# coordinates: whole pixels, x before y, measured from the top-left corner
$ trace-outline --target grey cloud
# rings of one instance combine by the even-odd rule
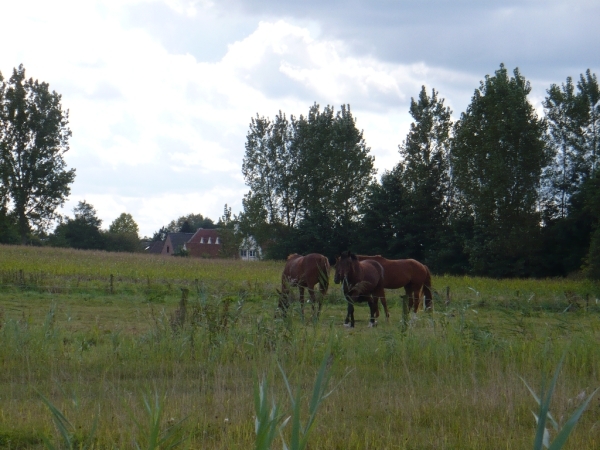
[[[209,62],[219,61],[227,52],[228,44],[244,38],[254,30],[256,25],[255,21],[242,16],[233,16],[226,10],[215,13],[200,11],[195,17],[188,17],[177,13],[162,2],[146,3],[141,3],[129,6],[124,20],[126,25],[144,29],[161,42],[168,52],[176,54],[190,54],[198,60]]]
[[[508,58],[512,58],[514,66],[526,67],[532,76],[541,77],[548,73],[564,78],[564,67],[574,68],[579,74],[589,67],[599,69],[600,58],[591,44],[600,41],[600,29],[597,25],[597,19],[600,15],[600,4],[596,2],[534,1],[506,1],[498,2],[433,0],[392,2],[383,0],[366,2],[359,0],[324,2],[317,0],[302,2],[283,2],[272,0],[225,0],[217,3],[221,9],[259,17],[285,17],[318,22],[323,36],[344,40],[356,53],[373,55],[381,59],[398,63],[424,62],[432,66],[442,66],[479,73],[482,78],[496,69],[500,62],[508,63]]]

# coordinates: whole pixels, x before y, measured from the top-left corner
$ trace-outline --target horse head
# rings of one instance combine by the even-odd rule
[[[337,258],[335,266],[335,272],[334,281],[337,285],[343,280],[353,279],[355,268],[358,262],[356,255],[348,251],[345,251]]]

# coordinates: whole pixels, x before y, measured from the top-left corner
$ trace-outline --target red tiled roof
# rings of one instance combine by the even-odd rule
[[[198,229],[194,235],[189,240],[186,244],[186,247],[191,257],[218,257],[221,249],[221,243],[216,244],[219,236],[218,230],[214,229]]]

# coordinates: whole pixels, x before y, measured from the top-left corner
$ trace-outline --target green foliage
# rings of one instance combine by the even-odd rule
[[[392,171],[384,173],[381,179],[381,184],[372,187],[364,212],[363,222],[365,229],[364,235],[375,235],[375,243],[369,237],[358,244],[368,253],[382,253],[392,257],[409,257],[417,259],[430,266],[434,270],[447,270],[438,257],[441,236],[447,232],[450,192],[448,159],[450,143],[451,119],[451,109],[444,107],[444,100],[438,98],[438,93],[433,89],[430,97],[424,85],[417,100],[411,99],[410,113],[414,120],[406,140],[399,146],[401,160]],[[370,248],[374,243],[378,250]]]
[[[102,235],[104,243],[104,249],[108,251],[123,252],[136,252],[141,251],[140,242],[137,234],[131,233],[114,233],[110,232],[103,232]]]
[[[96,415],[91,429],[84,436],[82,431],[72,424],[58,408],[43,395],[38,393],[43,402],[48,408],[52,416],[53,421],[62,441],[62,445],[54,446],[48,438],[43,437],[44,443],[49,450],[64,449],[75,450],[73,449],[84,450],[94,448],[94,441],[98,423],[98,415]],[[77,408],[78,400],[74,397],[73,402]]]
[[[102,222],[97,216],[97,213],[93,206],[84,200],[79,202],[74,209],[74,219],[67,218],[66,221],[59,224],[50,238],[51,245],[62,247],[70,247],[78,249],[105,249],[105,240],[99,228]]]
[[[560,450],[565,444],[574,427],[592,399],[600,388],[595,389],[581,404],[568,420],[564,424],[561,429],[549,411],[550,404],[553,394],[564,359],[564,355],[556,369],[552,380],[546,391],[545,382],[542,386],[540,398],[539,399],[534,390],[521,378],[539,406],[539,414],[534,414],[537,424],[536,434],[534,442],[534,450],[542,450],[544,446],[550,450]],[[557,434],[550,444],[550,436],[546,426],[546,422],[550,422]]]
[[[509,77],[506,69],[502,64],[493,77],[488,75],[475,92],[470,105],[455,126],[451,155],[453,181],[457,195],[455,206],[465,211],[474,218],[473,238],[466,243],[473,273],[497,276],[525,276],[532,272],[531,262],[540,242],[539,236],[538,189],[543,168],[550,163],[550,154],[544,139],[545,122],[538,118],[532,105],[528,102],[527,96],[532,88],[516,68],[513,77]]]
[[[109,232],[116,234],[130,234],[134,235],[138,238],[139,229],[138,225],[134,220],[131,214],[126,213],[122,213],[119,217],[114,220],[109,227]]]
[[[220,257],[227,258],[234,258],[238,256],[243,237],[242,233],[239,230],[239,222],[238,218],[233,216],[230,208],[226,203],[224,206],[224,213],[217,224],[219,229],[219,235],[221,242]]]
[[[310,108],[307,116],[286,118],[285,114],[277,114],[274,121],[258,116],[252,120],[248,134],[242,172],[250,191],[244,200],[244,210],[240,218],[240,227],[244,233],[254,235],[262,245],[267,236],[276,241],[270,244],[270,250],[279,255],[293,243],[299,252],[319,251],[323,253],[334,252],[349,245],[355,226],[359,218],[359,209],[366,200],[367,190],[372,181],[374,173],[373,159],[349,107],[344,104],[337,113],[330,105],[321,110],[317,103]]]
[[[135,441],[135,448],[139,450],[141,449],[154,450],[162,449],[169,450],[177,447],[184,441],[181,430],[181,425],[185,419],[171,425],[163,430],[163,423],[164,405],[166,398],[166,394],[161,398],[155,390],[153,397],[143,394],[143,402],[144,410],[147,416],[147,422],[138,421],[134,416],[134,420],[139,432],[141,439]]]
[[[182,216],[177,219],[173,220],[165,227],[164,227],[167,232],[189,232],[194,233],[199,228],[212,229],[216,227],[213,221],[209,218],[199,214],[190,213],[190,214]]]
[[[291,413],[285,418],[287,414],[283,414],[279,405],[273,399],[270,408],[267,397],[268,383],[264,377],[260,383],[255,382],[254,389],[255,416],[256,450],[266,450],[270,449],[278,431],[283,441],[283,449],[288,450],[303,450],[307,448],[310,435],[316,421],[318,411],[322,403],[335,389],[329,390],[329,384],[331,377],[330,369],[333,357],[330,351],[327,351],[322,361],[314,383],[312,393],[308,407],[308,417],[305,423],[301,421],[302,411],[301,407],[302,393],[301,389],[297,389],[294,395],[288,378],[282,366],[278,364],[290,399],[291,407]],[[291,427],[289,445],[285,439],[283,431],[289,422]]]
[[[0,154],[2,163],[0,167],[0,176],[2,183],[0,194],[3,206],[9,198],[22,243],[26,242],[28,235],[34,226],[43,232],[56,217],[56,209],[63,204],[70,192],[70,185],[75,179],[75,169],[67,170],[63,155],[68,149],[68,141],[71,135],[68,125],[68,112],[61,110],[61,96],[54,91],[49,92],[49,84],[32,79],[26,80],[24,66],[20,65],[18,69],[14,69],[11,77],[6,83],[0,74]]]

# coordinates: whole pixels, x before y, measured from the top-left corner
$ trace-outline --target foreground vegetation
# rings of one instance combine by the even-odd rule
[[[0,249],[0,448],[40,448],[65,445],[48,404],[64,414],[74,448],[90,442],[97,448],[148,448],[163,438],[162,448],[253,448],[255,444],[255,387],[262,381],[269,404],[275,400],[285,418],[292,410],[284,372],[292,392],[301,391],[299,411],[304,424],[308,418],[310,396],[323,358],[331,351],[327,366],[334,391],[323,401],[310,434],[309,448],[356,449],[460,448],[465,449],[532,449],[537,405],[521,378],[536,390],[566,355],[549,410],[561,425],[600,383],[600,286],[584,280],[500,280],[436,276],[435,312],[411,315],[403,328],[400,292],[388,291],[392,320],[367,329],[368,308],[357,308],[357,329],[349,330],[341,325],[346,310],[337,285],[332,283],[320,321],[313,320],[308,306],[304,322],[296,311],[289,320],[275,319],[276,291],[283,263],[200,260],[4,246]],[[589,449],[600,447],[600,399],[594,397],[564,448]],[[286,426],[282,434],[289,442],[291,427]],[[274,448],[282,446],[276,437]]]

